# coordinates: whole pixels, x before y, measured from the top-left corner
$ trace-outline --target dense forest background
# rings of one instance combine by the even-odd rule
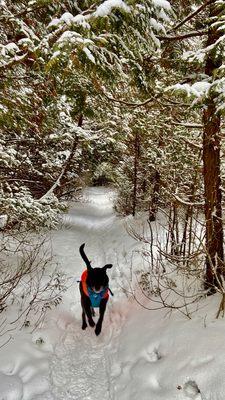
[[[0,0],[0,139],[1,225],[4,233],[56,227],[61,212],[66,209],[66,200],[79,196],[80,189],[87,185],[109,185],[117,188],[118,196],[115,207],[118,214],[127,215],[145,211],[149,222],[155,221],[159,209],[167,215],[168,244],[164,251],[169,261],[195,270],[198,262],[204,282],[204,288],[210,293],[219,290],[224,300],[223,206],[224,168],[223,118],[225,85],[224,55],[225,5],[223,0],[194,1],[140,0],[73,1],[43,0],[20,1]],[[196,226],[196,220],[201,226],[201,234]]]

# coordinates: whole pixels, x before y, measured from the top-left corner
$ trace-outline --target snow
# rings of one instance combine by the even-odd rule
[[[164,33],[166,32],[164,26],[154,18],[150,18],[150,22],[153,28],[157,31],[163,31]]]
[[[95,59],[93,55],[90,50],[86,47],[84,47],[83,50],[90,61],[95,64]]]
[[[49,24],[48,23],[48,28],[51,27],[55,27],[59,25],[60,23],[60,19],[58,18],[53,18]]]
[[[129,6],[122,0],[106,0],[99,6],[98,6],[96,10],[93,14],[93,16],[98,17],[102,17],[110,14],[113,8],[119,8],[127,12],[129,12]]]
[[[75,44],[77,43],[90,44],[94,44],[92,40],[84,38],[82,38],[80,34],[76,32],[72,31],[67,31],[63,33],[57,41],[59,43],[67,43],[67,42]]]
[[[81,39],[82,39],[80,34],[76,32],[68,31],[67,31],[63,33],[58,40],[58,42],[69,41],[72,43],[75,43],[78,37]]]
[[[7,113],[8,112],[8,108],[4,106],[1,104],[0,105],[0,111],[3,113]]]
[[[159,15],[158,14],[159,18],[160,18],[164,21],[169,22],[171,21],[169,17],[165,12],[163,8],[161,8]]]
[[[184,51],[182,56],[183,60],[187,60],[189,62],[193,62],[193,61],[197,62],[201,64],[204,62],[206,56],[206,52],[205,51],[201,49],[194,52],[192,51]]]
[[[198,97],[203,96],[201,95],[206,95],[211,86],[211,84],[209,82],[205,81],[201,81],[199,82],[195,82],[195,83],[191,85],[191,89],[192,93],[196,95]]]
[[[61,16],[60,20],[64,22],[69,25],[70,24],[73,22],[73,18],[74,18],[72,14],[68,12],[66,12]]]
[[[198,82],[193,83],[195,84],[190,84],[186,83],[182,84],[176,84],[167,88],[167,90],[172,90],[170,89],[177,91],[181,91],[187,94],[187,96],[193,96],[198,98],[203,96],[207,94],[212,84],[207,81],[200,81]]]
[[[60,306],[48,311],[44,322],[34,332],[32,327],[23,327],[14,332],[9,332],[0,337],[0,400],[11,400],[150,400],[219,400],[224,398],[225,386],[224,376],[225,372],[224,356],[225,352],[225,325],[223,319],[214,319],[220,300],[219,295],[202,300],[191,321],[179,312],[168,313],[166,308],[154,312],[140,306],[126,294],[135,278],[135,272],[143,268],[143,261],[138,251],[141,245],[128,235],[125,226],[134,223],[137,229],[144,216],[135,219],[131,217],[121,218],[115,215],[112,205],[115,194],[112,190],[101,188],[90,188],[85,190],[83,201],[71,204],[69,213],[64,217],[64,221],[60,229],[51,233],[53,254],[70,281],[69,287]],[[79,293],[77,282],[84,268],[78,249],[84,241],[86,251],[94,266],[102,266],[106,263],[113,263],[113,267],[108,273],[110,280],[110,287],[114,293],[114,297],[110,297],[106,312],[101,335],[97,337],[89,326],[85,331],[81,331],[81,313]],[[152,304],[140,291],[137,286],[136,291],[143,305],[150,308]],[[0,317],[4,318],[6,314],[2,313]],[[1,346],[9,338],[9,342]],[[12,308],[6,312],[13,312]]]
[[[15,43],[11,42],[12,43],[7,43],[9,44],[5,45],[5,49],[7,49],[7,51],[14,54],[15,53],[18,51],[19,51],[19,49],[17,45]]]
[[[66,12],[59,18],[53,18],[49,24],[48,23],[48,28],[61,26],[59,25],[64,24],[69,25],[74,24],[75,24],[83,26],[85,28],[89,29],[90,27],[89,23],[86,21],[90,18],[90,14],[85,15],[79,14],[75,16],[68,12]]]
[[[152,4],[153,3],[155,7],[162,8],[166,10],[171,10],[171,6],[169,2],[170,1],[164,0],[152,0]]]
[[[83,26],[84,28],[89,29],[90,27],[89,22],[88,24],[87,19],[91,16],[89,15],[84,15],[86,16],[80,14],[76,15],[73,19],[73,23],[75,23],[75,24]]]
[[[0,228],[2,228],[6,225],[8,220],[8,216],[4,214],[0,215]]]
[[[58,56],[62,53],[58,50],[54,52],[51,58],[53,59],[58,57]]]
[[[124,400],[137,398],[141,386],[141,399],[146,400],[150,398],[157,400],[170,400],[191,398],[196,400],[215,399],[222,399],[223,385],[223,375],[225,371],[225,367],[222,361],[225,346],[223,342],[224,322],[220,321],[215,322],[207,313],[209,309],[205,302],[204,314],[207,321],[201,316],[202,312],[197,313],[193,321],[185,320],[174,313],[170,318],[165,318],[165,310],[149,315],[149,311],[133,306],[128,317],[129,321],[123,329],[118,350],[119,358],[118,367],[122,365],[123,371],[117,378],[117,389],[118,399]],[[197,393],[191,397],[189,392],[193,391],[193,386],[193,382],[199,387],[202,397]],[[218,351],[221,345],[223,350]],[[220,364],[221,369],[217,369]],[[181,389],[177,389],[180,385]]]
[[[31,40],[28,38],[23,38],[19,40],[18,39],[18,44],[21,46],[25,46],[23,47],[29,46],[33,46],[33,44],[32,40]]]
[[[64,23],[68,25],[70,25],[73,21],[74,18],[72,14],[68,12],[66,12],[62,14],[60,18],[53,18],[49,24],[48,23],[48,28],[52,27],[56,27]]]

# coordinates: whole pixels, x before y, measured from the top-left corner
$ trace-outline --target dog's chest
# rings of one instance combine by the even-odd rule
[[[92,307],[97,308],[100,306],[100,303],[102,299],[108,297],[108,290],[107,288],[102,290],[102,291],[98,293],[95,292],[90,288],[89,287],[87,288],[89,297],[91,302]]]

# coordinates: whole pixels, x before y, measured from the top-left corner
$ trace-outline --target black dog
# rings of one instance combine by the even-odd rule
[[[87,327],[86,316],[87,316],[90,327],[95,327],[95,323],[92,317],[94,316],[94,312],[93,308],[99,307],[99,318],[97,322],[95,330],[95,334],[98,335],[100,334],[105,311],[109,295],[109,289],[108,287],[109,279],[106,273],[107,268],[112,268],[112,264],[108,264],[101,268],[92,268],[91,264],[86,255],[84,249],[85,244],[81,244],[79,251],[88,269],[84,271],[81,277],[80,288],[81,297],[82,315],[82,327],[83,331]]]

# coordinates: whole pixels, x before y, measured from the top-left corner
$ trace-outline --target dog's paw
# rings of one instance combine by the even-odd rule
[[[95,326],[95,322],[92,320],[90,320],[88,321],[90,326],[93,327]]]
[[[82,330],[85,330],[87,327],[87,323],[86,322],[82,324]]]
[[[99,325],[97,324],[95,329],[95,333],[97,337],[101,332],[101,325]]]

